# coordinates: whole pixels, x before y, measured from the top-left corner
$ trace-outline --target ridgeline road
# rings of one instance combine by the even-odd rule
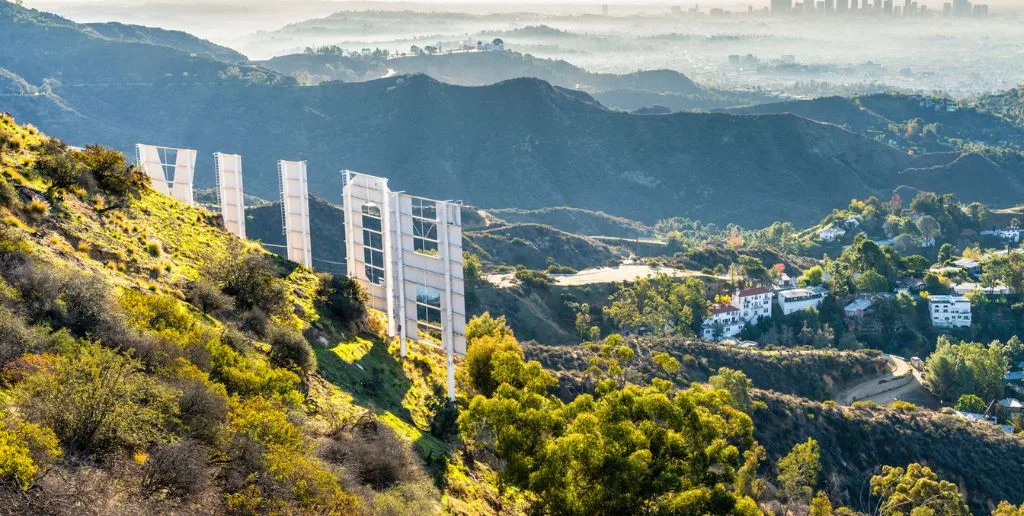
[[[915,369],[905,360],[899,357],[891,355],[883,355],[889,364],[889,372],[864,381],[842,391],[835,396],[835,402],[845,405],[849,405],[858,401],[870,401],[882,405],[886,405],[894,401],[909,397],[918,391],[925,390],[920,372]]]
[[[619,266],[585,269],[573,274],[554,274],[550,275],[556,285],[563,286],[575,286],[605,283],[631,282],[641,278],[648,277],[658,274],[664,274],[675,277],[708,276],[698,271],[684,270],[667,267],[655,267],[637,264],[624,264]],[[506,288],[516,284],[514,274],[492,274],[484,277],[487,281],[499,287]],[[726,277],[715,277],[719,279],[729,279]]]

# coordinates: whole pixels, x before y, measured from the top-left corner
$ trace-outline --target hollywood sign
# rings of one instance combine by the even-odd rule
[[[388,179],[345,170],[343,192],[347,275],[359,283],[367,293],[370,307],[386,314],[388,335],[399,339],[401,356],[406,357],[408,342],[417,342],[443,349],[447,356],[447,382],[449,399],[455,399],[454,356],[466,354],[466,314],[462,243],[461,203],[423,198],[389,190]],[[305,161],[278,161],[278,174],[287,259],[312,268],[310,219],[307,170]],[[193,184],[197,152],[193,150],[138,144],[136,148],[138,165],[148,176],[154,189],[190,205],[194,205]],[[225,229],[241,238],[246,238],[241,155],[214,153],[218,199]]]

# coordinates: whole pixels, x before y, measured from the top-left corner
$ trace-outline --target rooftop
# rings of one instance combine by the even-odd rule
[[[756,287],[740,290],[737,297],[745,297],[764,294],[767,294],[771,292],[768,288],[762,287]]]
[[[807,287],[805,288],[801,288],[780,292],[778,295],[784,299],[790,299],[807,297],[820,296],[825,294],[827,290],[821,287]]]
[[[712,314],[719,314],[733,312],[738,312],[739,308],[726,304],[717,304],[712,306],[711,311]]]
[[[1024,403],[1017,399],[1013,398],[1006,398],[997,402],[1002,407],[1010,409],[1024,410]]]
[[[868,308],[872,305],[872,300],[868,298],[859,298],[844,307],[844,310],[849,311],[860,311],[864,310]]]
[[[930,295],[928,298],[929,303],[970,303],[969,299],[963,296],[949,295]]]

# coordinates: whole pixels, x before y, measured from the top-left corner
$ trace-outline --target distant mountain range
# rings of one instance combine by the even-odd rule
[[[405,56],[376,61],[347,56],[337,53],[306,53],[280,56],[258,63],[283,74],[297,77],[308,83],[317,83],[330,80],[373,80],[396,74],[425,74],[444,83],[469,86],[482,86],[522,77],[536,78],[564,88],[588,92],[604,105],[631,111],[654,105],[663,106],[675,111],[745,105],[775,100],[774,96],[751,92],[737,92],[709,89],[697,84],[681,73],[670,70],[641,71],[627,74],[592,73],[562,60],[545,59],[510,51],[470,51],[425,55]]]
[[[395,187],[431,197],[463,200],[483,208],[574,206],[651,223],[668,216],[686,216],[712,222],[762,226],[779,219],[810,225],[834,207],[868,195],[886,196],[899,185],[960,194],[961,198],[1011,206],[1024,197],[1019,155],[965,157],[953,153],[915,156],[840,127],[789,114],[744,115],[687,113],[640,115],[608,110],[587,93],[557,87],[537,79],[515,79],[484,87],[454,86],[420,75],[398,76],[358,83],[330,82],[304,87],[291,78],[259,65],[222,60],[207,55],[224,51],[141,28],[111,33],[4,2],[0,4],[0,69],[0,92],[0,108],[73,144],[102,143],[130,152],[140,142],[199,149],[198,186],[213,185],[212,151],[242,153],[248,192],[271,200],[277,197],[276,160],[308,160],[311,192],[336,202],[341,188],[338,171],[345,168],[388,176]]]

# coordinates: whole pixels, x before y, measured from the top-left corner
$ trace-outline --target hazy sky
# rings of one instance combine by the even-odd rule
[[[657,6],[678,5],[691,6],[696,3],[705,6],[768,5],[769,0],[646,0],[642,2],[633,2],[622,0],[559,0],[555,2],[510,2],[503,0],[434,0],[430,1],[382,0],[371,2],[355,2],[338,0],[148,0],[24,0],[25,5],[40,7],[86,5],[90,4],[127,5],[172,3],[182,5],[192,4],[201,5],[272,5],[280,7],[298,3],[329,3],[344,7],[346,3],[353,7],[369,7],[372,3],[417,6],[445,6],[449,7],[482,5],[503,5],[509,10],[521,10],[525,7],[540,7],[546,10],[559,5],[578,7],[591,6],[595,8],[604,3],[625,7],[642,8],[646,6]],[[1002,7],[1024,7],[1024,0],[987,0],[980,2]],[[919,3],[931,6],[940,6],[947,0],[924,0]]]

